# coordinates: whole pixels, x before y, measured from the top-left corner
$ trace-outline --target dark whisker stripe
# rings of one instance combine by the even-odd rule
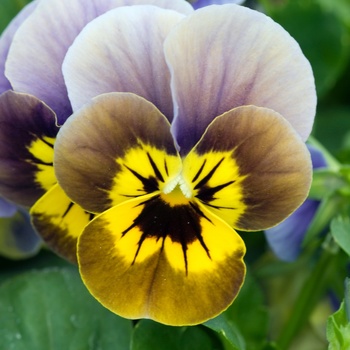
[[[162,182],[164,182],[164,179],[162,175],[159,170],[154,161],[148,152],[147,151],[147,156],[154,172],[157,179],[161,181]]]
[[[66,210],[63,214],[62,217],[65,217],[69,212],[73,206],[75,204],[72,202],[70,202]]]
[[[152,177],[146,178],[141,175],[137,172],[126,165],[124,164],[125,167],[139,180],[140,180],[143,185],[144,191],[147,193],[151,193],[156,191],[160,188],[158,188],[158,183],[156,179],[157,178]]]
[[[167,164],[166,159],[164,159],[164,165],[165,171],[167,176],[169,176],[169,174]]]
[[[202,172],[206,163],[206,159],[205,158],[200,168],[192,180],[192,183],[196,181]]]
[[[203,187],[199,189],[198,193],[196,196],[196,198],[200,199],[201,201],[208,202],[212,201],[216,199],[214,196],[216,193],[230,185],[236,182],[233,180],[220,185],[213,187],[203,186]]]
[[[233,210],[237,210],[237,208],[233,207],[217,206],[209,203],[202,200],[200,200],[204,205],[217,209],[224,209]]]
[[[47,166],[51,166],[51,167],[53,166],[53,162],[45,162],[35,157],[31,157],[33,158],[33,162],[31,163],[36,164],[38,164]]]
[[[198,182],[194,189],[197,189],[203,186],[209,181],[216,171],[225,158],[223,157],[211,170],[202,180]]]

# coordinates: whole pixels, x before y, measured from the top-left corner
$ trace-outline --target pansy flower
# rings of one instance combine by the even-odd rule
[[[171,325],[196,324],[215,316],[231,305],[243,282],[245,271],[243,260],[245,245],[235,229],[250,231],[265,229],[275,225],[293,212],[306,198],[311,179],[311,161],[304,142],[311,130],[315,109],[315,91],[311,68],[296,42],[278,25],[263,14],[235,5],[209,6],[194,12],[160,8],[154,0],[152,5],[126,6],[111,10],[92,20],[81,31],[65,53],[55,94],[35,75],[33,80],[26,75],[35,69],[51,75],[33,61],[20,73],[24,60],[20,53],[39,51],[44,44],[32,38],[49,37],[52,47],[60,46],[62,36],[56,37],[49,31],[39,35],[40,24],[31,21],[30,41],[23,31],[15,35],[6,64],[7,77],[16,90],[24,90],[45,100],[30,113],[46,120],[46,133],[26,142],[27,165],[33,165],[32,180],[43,185],[50,176],[54,183],[32,209],[33,220],[58,238],[56,248],[63,254],[77,250],[78,263],[83,280],[92,294],[111,311],[128,318],[149,318]],[[82,230],[62,230],[61,218],[74,225],[75,209],[95,217]],[[54,145],[54,156],[46,161],[50,174],[38,165],[45,159],[43,150],[52,150],[53,110],[61,127]],[[38,134],[45,128],[30,118],[17,117],[18,124],[25,123]],[[1,186],[3,190],[21,193],[14,181]],[[66,19],[51,11],[60,29]],[[19,93],[8,92],[4,98],[19,99]],[[51,68],[52,61],[43,56],[47,68]],[[61,212],[51,208],[62,204]],[[70,108],[74,112],[67,120]],[[76,236],[66,239],[74,231]],[[32,16],[38,12],[41,1]],[[28,91],[33,85],[37,91]],[[51,173],[53,160],[55,174]]]
[[[286,261],[294,261],[300,254],[302,242],[320,204],[320,201],[312,199],[307,199],[296,211],[285,220],[276,226],[265,231],[265,235],[268,243],[273,251],[279,259]],[[321,151],[313,146],[308,144],[307,146],[310,152],[312,161],[313,169],[323,168],[327,166],[326,160]]]

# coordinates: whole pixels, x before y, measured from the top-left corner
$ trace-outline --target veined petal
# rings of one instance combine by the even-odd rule
[[[239,235],[223,221],[196,202],[180,205],[171,205],[157,195],[146,195],[120,204],[96,217],[85,229],[78,242],[78,260],[83,281],[92,294],[107,308],[121,316],[134,319],[141,318],[149,318],[170,325],[188,325],[200,323],[219,314],[231,304],[238,292],[244,278],[245,268],[242,259],[245,252],[245,246]]]
[[[71,199],[90,212],[99,213],[123,201],[150,193],[163,190],[165,186],[175,180],[181,169],[181,160],[175,148],[168,121],[155,106],[141,97],[128,93],[108,93],[97,97],[90,103],[71,116],[60,130],[55,147],[55,170],[58,181]]]
[[[245,1],[243,0],[196,0],[191,2],[194,9],[196,9],[207,6],[212,5],[234,4],[241,4]]]
[[[53,146],[56,134],[58,130],[54,112],[46,105],[41,101],[31,95],[7,91],[0,96],[0,192],[7,198],[15,202],[26,206],[30,206],[53,185],[56,183],[53,167]]]
[[[197,200],[206,205],[209,210],[223,219],[235,228],[243,230],[261,230],[275,225],[284,219],[303,203],[308,193],[311,182],[312,169],[309,152],[300,137],[286,120],[276,112],[266,108],[251,106],[242,106],[234,109],[218,117],[211,123],[200,141],[186,157],[183,166],[183,176],[190,191]]]
[[[6,65],[6,75],[15,90],[33,94],[45,102],[56,112],[61,125],[71,113],[71,108],[61,70],[62,63],[68,49],[82,29],[92,20],[102,14],[118,6],[131,5],[150,2],[138,0],[133,1],[95,0],[48,0],[39,2],[35,11],[19,28],[13,40]],[[191,5],[184,5],[185,1],[173,0],[167,2],[173,4],[176,10],[183,8],[185,12],[191,11]],[[165,0],[159,1],[153,0],[152,3],[172,8],[171,4],[165,4]]]
[[[37,1],[32,1],[19,12],[17,16],[13,19],[1,35],[0,40],[0,94],[5,91],[11,89],[11,85],[7,78],[6,78],[4,74],[5,70],[5,63],[8,55],[9,49],[13,39],[13,37],[16,32],[18,28],[23,22],[33,11],[37,5]]]
[[[63,64],[63,72],[73,110],[76,110],[99,94],[110,92],[131,92],[143,97],[154,104],[171,121],[173,114],[173,107],[170,86],[170,74],[164,58],[163,43],[169,32],[184,16],[178,12],[167,10],[152,6],[133,6],[120,8],[110,11],[87,25],[77,38],[69,50]]]
[[[86,212],[76,204],[72,203],[60,186],[56,184],[32,206],[30,211],[33,225],[44,241],[53,251],[76,264],[76,250],[77,240],[84,228],[93,217],[93,214]]]
[[[309,63],[303,55],[297,42],[280,26],[263,14],[238,5],[229,5],[209,6],[198,10],[186,18],[170,33],[165,42],[165,57],[171,71],[172,88],[176,114],[172,126],[173,133],[180,147],[181,154],[187,154],[201,136],[211,121],[217,116],[238,106],[247,105],[254,105],[273,109],[286,118],[302,137],[305,141],[310,133],[314,118],[316,103],[316,95],[312,71]]]

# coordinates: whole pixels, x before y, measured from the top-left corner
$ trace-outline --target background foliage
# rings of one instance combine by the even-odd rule
[[[167,327],[148,320],[136,322],[122,319],[108,312],[90,296],[81,282],[77,269],[44,249],[31,259],[19,261],[0,259],[0,350],[80,349],[183,350],[209,349],[230,350],[296,349],[301,350],[350,349],[350,281],[344,278],[349,275],[350,231],[349,207],[350,199],[350,97],[350,0],[262,0],[257,1],[248,1],[244,4],[265,12],[284,27],[298,42],[312,65],[314,71],[319,102],[313,136],[324,148],[332,162],[337,165],[333,169],[315,173],[311,195],[322,200],[322,204],[307,235],[303,251],[298,260],[292,263],[281,262],[271,253],[262,232],[242,234],[247,246],[248,275],[243,288],[237,299],[229,309],[217,318],[195,327]],[[0,0],[0,33],[14,16],[29,0]]]

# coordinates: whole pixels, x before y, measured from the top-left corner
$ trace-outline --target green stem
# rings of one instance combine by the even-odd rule
[[[335,256],[333,252],[324,249],[323,252],[316,263],[316,264],[311,272],[310,276],[306,281],[292,309],[293,310],[282,331],[277,341],[280,349],[285,350],[287,349],[299,331],[304,325],[316,304],[325,291],[327,279],[331,270]]]

